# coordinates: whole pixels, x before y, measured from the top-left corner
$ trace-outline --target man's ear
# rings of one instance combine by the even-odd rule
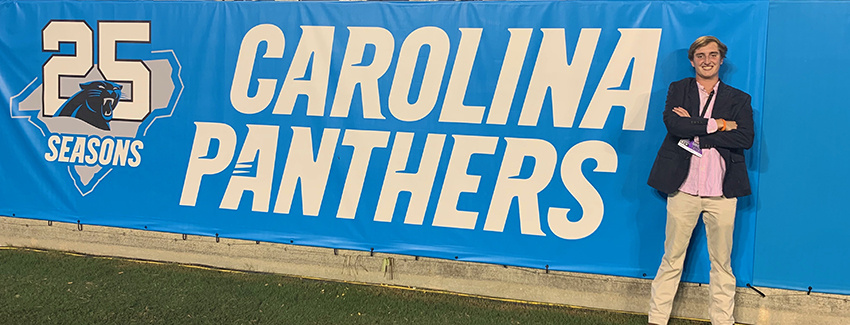
[[[689,61],[691,65],[691,66],[695,68],[695,65],[693,60],[689,60]]]

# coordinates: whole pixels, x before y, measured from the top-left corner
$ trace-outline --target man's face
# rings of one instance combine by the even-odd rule
[[[717,77],[720,67],[723,63],[717,44],[712,42],[704,46],[696,49],[691,63],[695,70],[698,76],[704,79],[711,79]]]

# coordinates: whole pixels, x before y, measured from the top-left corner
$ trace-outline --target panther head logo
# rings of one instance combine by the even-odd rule
[[[55,116],[68,116],[77,118],[97,128],[104,130],[110,130],[109,123],[113,117],[113,113],[120,99],[123,86],[113,82],[103,80],[80,83],[81,90],[76,93],[61,106],[58,112]]]

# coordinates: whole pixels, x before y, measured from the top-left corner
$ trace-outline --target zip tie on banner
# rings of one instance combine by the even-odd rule
[[[77,227],[79,231],[82,231],[83,229],[83,225],[82,225],[80,220],[78,220],[77,223]]]
[[[752,284],[747,283],[746,286],[751,289],[758,293],[762,298],[766,297],[766,295],[756,288],[751,285]]]

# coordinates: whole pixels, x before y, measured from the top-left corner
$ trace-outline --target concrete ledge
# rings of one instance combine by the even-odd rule
[[[0,217],[0,245],[70,251],[80,253],[203,265],[224,268],[378,284],[388,284],[449,291],[477,295],[646,314],[651,280],[545,270],[409,256],[270,243],[222,238],[217,243],[215,237],[191,236],[151,231],[84,225],[81,232],[75,224],[27,219]],[[749,288],[737,288],[735,317],[739,322],[747,324],[850,324],[850,297],[846,296],[762,288],[765,298]],[[682,283],[674,305],[674,317],[707,319],[708,287],[697,284]]]

